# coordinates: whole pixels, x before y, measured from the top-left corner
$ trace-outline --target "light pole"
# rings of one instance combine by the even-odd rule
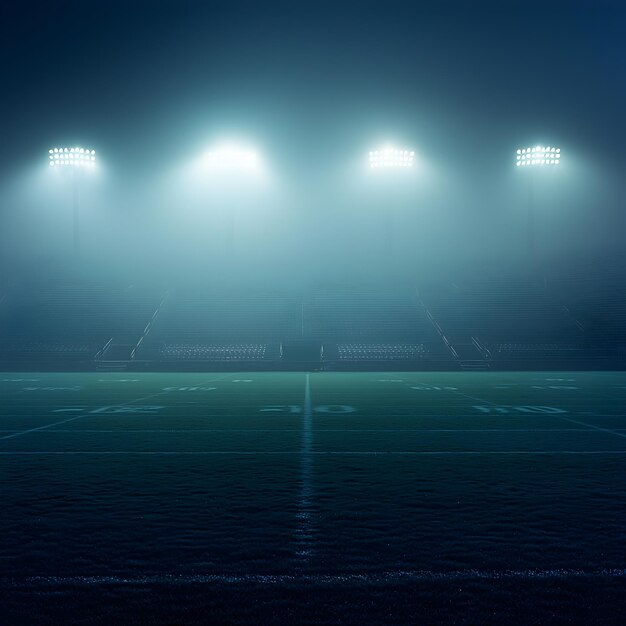
[[[409,170],[413,168],[414,164],[415,152],[407,149],[398,149],[390,146],[386,146],[381,149],[369,151],[369,166],[372,171],[377,174],[382,174],[384,170]],[[384,230],[384,254],[390,258],[393,254],[393,211],[388,209],[385,213]]]
[[[535,257],[536,252],[535,219],[535,195],[534,184],[535,172],[537,168],[554,167],[560,165],[561,153],[560,148],[539,145],[531,148],[519,148],[516,152],[516,167],[527,170],[528,199],[527,202],[527,251],[529,259],[531,263]]]
[[[95,150],[78,147],[74,147],[56,148],[49,149],[49,166],[54,169],[59,169],[68,171],[71,178],[72,184],[73,224],[73,249],[75,258],[80,258],[80,223],[78,179],[82,171],[93,168],[96,162]]]
[[[239,190],[248,177],[258,167],[258,156],[253,150],[231,146],[216,147],[206,154],[203,161],[208,172],[219,176],[221,181],[227,182],[226,193],[230,196],[234,187]],[[226,217],[226,232],[224,237],[228,255],[233,257],[235,245],[235,209],[232,205]]]

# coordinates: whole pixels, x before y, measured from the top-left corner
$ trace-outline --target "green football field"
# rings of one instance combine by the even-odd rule
[[[117,374],[88,373],[0,374],[1,454],[5,457],[86,454],[137,455],[147,454],[248,455],[453,455],[619,455],[626,452],[626,375],[615,373],[264,373],[251,373]]]
[[[626,376],[618,372],[436,373],[157,373],[4,373],[0,375],[0,462],[4,513],[0,525],[1,586],[7,620],[26,613],[31,621],[66,620],[69,605],[92,616],[86,623],[105,623],[155,610],[152,621],[186,619],[213,611],[234,621],[258,618],[279,624],[281,605],[296,619],[298,607],[319,595],[338,597],[323,610],[317,602],[318,622],[375,622],[397,614],[399,624],[427,612],[445,619],[487,623],[487,616],[514,619],[524,611],[529,623],[540,623],[545,611],[563,611],[568,620],[614,608],[626,581]],[[308,600],[298,599],[298,585],[305,587]],[[103,589],[114,598],[102,608]],[[242,591],[259,601],[241,602]]]

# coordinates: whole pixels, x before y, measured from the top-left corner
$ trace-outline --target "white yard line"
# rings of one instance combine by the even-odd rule
[[[312,513],[314,494],[313,479],[312,475],[313,463],[312,449],[313,441],[312,423],[313,417],[310,386],[310,374],[306,372],[303,405],[303,413],[301,443],[300,482],[300,489],[298,503],[298,525],[296,529],[296,539],[298,546],[296,556],[300,559],[308,560],[312,552],[314,530],[312,524]]]
[[[626,450],[551,450],[539,451],[521,450],[477,451],[473,450],[461,451],[443,451],[315,451],[308,453],[313,456],[496,456],[500,455],[517,456],[548,456],[571,455],[626,455]],[[130,450],[120,451],[53,451],[40,450],[36,451],[0,451],[0,456],[25,455],[90,455],[94,456],[103,455],[150,455],[173,456],[302,456],[302,450],[286,451],[134,451]]]
[[[92,416],[95,414],[91,412],[85,412],[78,416],[59,421],[49,424],[24,430],[0,437],[0,441],[9,439],[52,428],[56,426],[82,419],[88,416]],[[157,393],[142,397],[122,403],[111,405],[109,405],[109,408],[122,408],[135,403],[163,395],[169,393],[168,391],[162,391]],[[225,378],[228,375],[224,375],[214,379],[210,380],[202,384],[208,384]]]

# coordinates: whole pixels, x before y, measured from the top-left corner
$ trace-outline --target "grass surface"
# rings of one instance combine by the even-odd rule
[[[626,410],[626,377],[620,373],[265,373],[235,374],[2,374],[0,382],[0,467],[4,478],[1,555],[5,574],[2,580],[3,609],[9,621],[101,623],[141,619],[157,623],[219,621],[307,621],[321,623],[405,622],[429,616],[434,621],[543,623],[567,619],[612,622],[626,581]]]

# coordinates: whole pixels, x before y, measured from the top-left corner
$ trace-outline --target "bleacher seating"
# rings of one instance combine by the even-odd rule
[[[338,358],[341,360],[360,361],[383,361],[394,360],[411,361],[423,358],[428,354],[427,350],[424,344],[407,344],[353,343],[342,343],[337,345]]]
[[[566,357],[570,358],[583,356],[583,348],[581,344],[576,344],[557,342],[523,343],[498,343],[490,346],[491,356],[509,359],[513,359],[517,358],[526,359],[561,358]]]
[[[479,283],[460,287],[455,285],[433,290],[425,296],[427,306],[452,342],[464,341],[476,336],[485,345],[512,342],[581,342],[580,330],[572,319],[565,314],[563,307],[552,301],[540,287],[507,283]]]
[[[146,368],[188,363],[190,368],[208,364],[258,363],[261,369],[299,364],[291,352],[308,344],[314,346],[324,367],[348,368],[355,364],[403,362],[407,367],[436,365],[465,367],[482,363],[532,365],[573,362],[590,363],[594,358],[609,363],[626,359],[626,281],[617,275],[603,283],[560,284],[554,279],[543,282],[468,280],[458,284],[439,284],[419,291],[409,286],[391,288],[387,286],[314,288],[299,293],[277,290],[216,290],[203,287],[172,290],[166,298],[160,290],[144,292],[133,287],[82,282],[48,283],[38,288],[6,289],[0,295],[0,364],[4,367],[27,364],[70,364]]]
[[[123,337],[132,343],[138,340],[158,301],[155,294],[139,293],[133,288],[91,283],[48,283],[41,286],[31,286],[9,294],[0,312],[0,358],[5,360],[24,359],[55,359],[76,360],[93,359],[103,346],[114,337]]]
[[[0,349],[0,356],[20,362],[28,361],[34,359],[64,362],[77,360],[86,361],[95,357],[98,346],[92,344],[78,343],[50,342],[37,341],[33,342],[23,341],[25,342],[13,342],[3,343]]]
[[[572,315],[579,320],[589,337],[598,342],[609,343],[613,342],[626,343],[626,288],[606,288],[601,291],[597,290],[593,293],[572,301],[569,305]]]
[[[188,344],[166,344],[159,351],[161,358],[165,360],[186,360],[209,361],[256,361],[264,359],[267,351],[267,345],[263,344],[238,344],[220,345]]]

